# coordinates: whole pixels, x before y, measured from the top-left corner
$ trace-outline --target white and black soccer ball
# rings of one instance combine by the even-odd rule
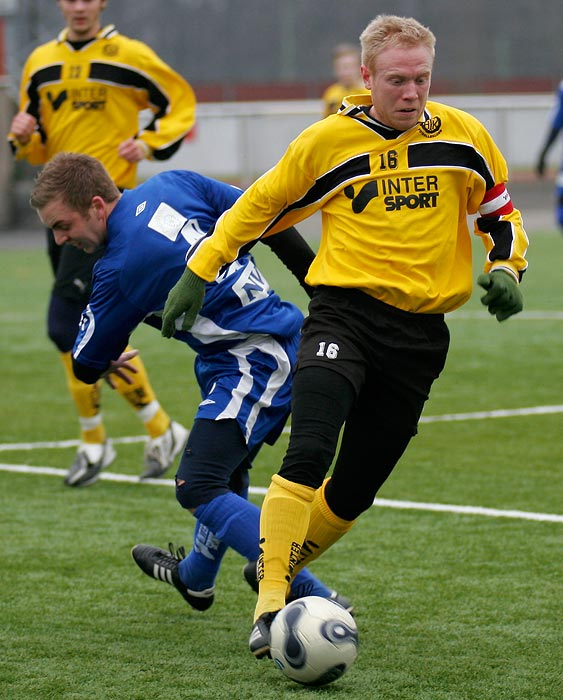
[[[271,626],[270,654],[275,664],[288,678],[302,684],[312,686],[320,686],[328,684],[340,678],[353,664],[358,654],[358,631],[353,616],[340,605],[332,600],[316,596],[309,596],[292,601],[277,614]]]

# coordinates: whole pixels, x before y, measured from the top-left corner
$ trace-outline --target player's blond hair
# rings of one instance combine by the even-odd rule
[[[430,29],[422,25],[414,18],[382,14],[376,17],[368,24],[360,36],[362,64],[366,66],[371,72],[375,72],[377,57],[383,50],[391,46],[412,47],[424,46],[429,49],[434,58],[436,38]]]
[[[119,198],[120,194],[119,190],[100,161],[86,154],[59,152],[44,167],[36,177],[30,196],[30,205],[37,210],[41,210],[48,204],[59,199],[72,209],[82,214],[86,214],[91,205],[93,196],[100,196],[107,203],[112,202]]]

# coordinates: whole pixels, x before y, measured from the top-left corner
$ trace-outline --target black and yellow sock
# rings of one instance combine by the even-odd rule
[[[265,612],[278,610],[284,607],[292,568],[299,556],[300,547],[308,528],[310,504],[315,492],[313,488],[289,481],[274,474],[262,506],[260,525],[260,541],[261,553],[258,564],[259,594],[255,612],[255,620]]]
[[[77,410],[81,429],[81,440],[86,443],[103,443],[106,439],[106,433],[100,408],[100,393],[99,382],[92,385],[81,382],[75,376],[72,367],[72,358],[70,352],[60,353],[60,357],[65,370],[68,388]]]
[[[113,377],[116,391],[129,403],[145,426],[150,439],[160,437],[169,429],[171,420],[158,401],[149,379],[148,374],[139,355],[129,361],[138,372],[128,374],[133,383],[128,383],[118,377]],[[127,346],[126,351],[132,350],[131,346]]]
[[[325,489],[329,479],[326,479],[321,486],[315,491],[310,510],[309,526],[304,538],[299,561],[294,570],[294,574],[318,557],[352,528],[356,521],[344,520],[333,513],[326,502]]]

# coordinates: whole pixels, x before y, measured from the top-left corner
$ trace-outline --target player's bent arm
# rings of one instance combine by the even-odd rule
[[[47,160],[47,155],[45,142],[47,135],[41,127],[38,109],[40,100],[32,79],[35,64],[34,60],[35,50],[27,60],[23,68],[19,91],[19,107],[18,112],[15,116],[11,126],[16,130],[11,129],[8,138],[12,153],[17,160],[26,160],[32,165],[44,165]],[[18,137],[22,137],[20,142]]]
[[[140,42],[133,41],[136,59],[139,63],[139,68],[152,84],[153,95],[148,95],[146,107],[154,113],[154,119],[135,137],[148,148],[147,158],[158,160],[167,160],[178,150],[184,138],[194,126],[196,117],[196,96],[192,87],[184,78],[161,59],[151,48]]]
[[[279,219],[287,206],[287,201],[296,201],[312,184],[302,176],[290,179],[285,174],[290,168],[291,158],[286,154],[278,164],[252,184],[216,222],[213,234],[204,239],[188,260],[188,267],[197,276],[210,282],[214,280],[219,270],[222,266],[235,260],[244,246],[255,242],[260,239],[275,235],[312,213],[297,215],[295,219],[282,223]],[[290,193],[285,186],[288,180],[293,184],[293,189]]]
[[[21,144],[11,133],[8,137],[9,144],[11,148],[13,156],[18,160],[26,160],[32,165],[42,165],[46,163],[47,158],[45,145],[42,141],[39,133],[35,131],[27,143]]]
[[[26,112],[18,112],[15,116],[12,121],[10,132],[10,137],[18,142],[18,144],[23,145],[27,144],[37,127],[37,120],[30,114]]]
[[[304,281],[309,269],[309,268],[315,257],[315,253],[296,228],[291,227],[274,235],[261,238],[260,241],[269,247],[292,274],[294,275],[309,297],[311,297],[314,289]]]
[[[520,282],[528,264],[526,258],[529,241],[523,226],[522,220],[519,210],[514,209],[509,213],[503,216],[491,217],[480,217],[475,220],[475,233],[482,238],[487,253],[484,268],[484,273],[489,273],[495,270],[503,270],[512,274],[516,281]]]
[[[478,208],[478,216],[474,221],[474,233],[481,237],[487,253],[484,268],[484,273],[490,273],[496,270],[502,270],[513,275],[516,282],[520,282],[528,264],[526,258],[529,242],[523,223],[521,212],[514,206],[506,185],[506,173],[503,169],[495,184],[486,191]]]
[[[110,362],[105,370],[94,369],[79,362],[73,357],[73,371],[76,377],[84,383],[93,384],[101,378],[105,378],[111,387],[114,388],[114,386],[111,375],[114,375],[129,384],[134,383],[131,374],[136,374],[138,370],[130,361],[139,354],[139,350],[133,349],[124,351],[116,360]]]
[[[528,239],[524,229],[520,211],[513,206],[503,182],[489,189],[479,210],[480,216],[475,221],[475,232],[482,237],[487,253],[483,274],[478,277],[477,282],[487,293],[481,297],[481,302],[488,307],[489,313],[495,315],[498,321],[502,322],[523,309],[523,300],[519,285],[527,266],[526,256],[528,245]]]

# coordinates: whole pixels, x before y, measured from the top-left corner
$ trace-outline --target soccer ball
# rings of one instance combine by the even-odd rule
[[[337,603],[332,600],[316,596],[309,596],[292,601],[277,614],[271,625],[270,653],[275,664],[288,678],[302,684],[312,686],[320,686],[328,684],[338,679],[349,669],[357,657],[358,649],[358,631],[353,616]]]

